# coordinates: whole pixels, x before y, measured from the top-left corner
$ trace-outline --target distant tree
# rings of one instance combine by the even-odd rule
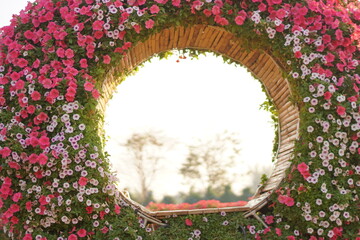
[[[219,197],[219,201],[222,202],[235,202],[240,200],[239,196],[238,196],[235,194],[233,192],[230,184],[229,184],[224,187],[224,193]]]
[[[155,202],[153,195],[153,192],[152,191],[148,191],[146,195],[145,201],[144,199],[142,202],[142,203],[145,207],[146,206],[151,202]]]
[[[203,199],[206,200],[217,200],[219,195],[216,193],[214,191],[211,187],[208,187],[206,191]]]
[[[266,166],[260,166],[259,164],[251,166],[246,174],[252,178],[250,179],[252,180],[248,181],[248,185],[252,190],[254,194],[256,190],[260,185],[265,183],[268,175],[269,176],[271,174],[272,168],[270,165]]]
[[[161,201],[162,203],[169,204],[175,204],[176,202],[176,200],[174,196],[165,195]]]
[[[192,187],[201,185],[202,189],[206,189],[211,188],[215,191],[220,193],[226,185],[230,184],[231,178],[229,174],[229,170],[234,164],[234,160],[238,159],[240,150],[239,146],[240,142],[236,133],[229,133],[225,131],[224,133],[216,135],[213,139],[205,140],[201,140],[196,144],[188,146],[189,152],[185,161],[182,165],[180,172],[184,179],[189,182]]]
[[[249,198],[253,196],[254,192],[257,189],[252,189],[251,187],[247,187],[243,189],[242,193],[239,197],[238,201],[249,201]]]
[[[132,163],[132,167],[134,168],[136,176],[133,176],[134,180],[138,180],[140,189],[139,194],[135,194],[138,202],[143,203],[149,198],[149,190],[157,172],[159,171],[160,167],[160,160],[162,160],[164,156],[164,149],[166,141],[157,134],[153,132],[146,132],[142,133],[133,133],[122,146],[125,147],[128,153],[124,159],[129,167],[129,163]],[[127,169],[128,172],[131,169]]]
[[[193,204],[191,203],[195,203],[203,199],[203,196],[198,192],[194,192],[192,188],[190,191],[185,197],[183,201],[183,202]]]

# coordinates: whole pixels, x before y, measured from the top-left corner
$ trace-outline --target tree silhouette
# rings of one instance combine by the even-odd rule
[[[224,133],[218,134],[212,139],[204,140],[199,140],[197,144],[188,146],[189,152],[185,161],[180,170],[181,175],[189,182],[192,187],[201,185],[202,189],[211,189],[220,195],[220,193],[226,185],[230,184],[232,179],[229,175],[229,170],[234,164],[234,160],[238,158],[240,150],[239,146],[240,142],[236,133],[228,133],[226,130]]]
[[[136,173],[136,177],[139,183],[140,187],[139,193],[134,195],[139,199],[136,199],[138,202],[143,203],[149,199],[150,193],[150,187],[154,179],[156,174],[160,168],[160,161],[163,157],[164,153],[163,152],[165,144],[165,140],[161,139],[157,134],[150,132],[146,132],[142,133],[133,133],[122,146],[126,148],[129,154],[126,160],[128,167],[128,163],[132,163]]]

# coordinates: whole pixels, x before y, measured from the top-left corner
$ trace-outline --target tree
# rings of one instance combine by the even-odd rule
[[[193,189],[190,189],[189,193],[186,195],[183,201],[183,202],[192,204],[197,202],[203,199],[203,196],[198,192],[194,192]]]
[[[150,187],[154,179],[156,174],[160,168],[160,160],[163,159],[163,152],[166,141],[162,139],[154,133],[148,132],[143,133],[133,133],[123,146],[127,149],[128,153],[128,157],[126,160],[127,163],[131,162],[134,168],[139,182],[140,188],[137,200],[141,203],[144,203],[149,198],[150,194]]]
[[[185,161],[180,170],[181,175],[189,182],[192,187],[201,184],[203,189],[211,189],[219,193],[223,190],[224,186],[229,185],[232,179],[229,175],[229,170],[234,164],[234,160],[239,157],[240,147],[239,149],[240,142],[236,133],[228,133],[226,130],[224,133],[218,134],[212,139],[205,141],[200,139],[197,144],[188,146],[189,152]]]
[[[169,204],[175,204],[176,202],[176,200],[174,196],[166,195],[165,195],[161,201],[162,203]]]
[[[239,201],[239,196],[238,196],[232,192],[231,185],[226,185],[224,189],[224,193],[219,197],[219,201],[222,202],[234,202]]]

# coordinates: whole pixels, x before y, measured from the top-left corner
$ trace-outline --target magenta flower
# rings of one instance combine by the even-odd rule
[[[151,19],[150,19],[145,22],[145,26],[148,30],[149,29],[153,28],[154,24],[154,21]]]
[[[105,22],[101,20],[96,20],[93,24],[92,26],[93,30],[102,30],[103,28],[103,26]]]
[[[111,57],[109,55],[105,55],[104,57],[103,55],[103,62],[106,64],[110,64],[111,60]]]

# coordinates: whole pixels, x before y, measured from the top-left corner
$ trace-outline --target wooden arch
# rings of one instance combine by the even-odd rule
[[[288,81],[282,77],[282,67],[275,59],[265,52],[260,50],[246,51],[242,47],[242,43],[241,39],[226,31],[222,28],[206,25],[196,25],[191,27],[174,27],[160,31],[159,33],[153,35],[144,42],[139,43],[130,49],[126,56],[108,72],[102,86],[103,94],[99,102],[98,108],[104,112],[108,101],[116,88],[123,79],[114,77],[116,72],[123,72],[130,71],[156,54],[174,49],[181,49],[190,48],[215,52],[230,58],[246,67],[257,78],[262,82],[269,96],[277,108],[279,115],[279,146],[272,174],[266,183],[258,189],[253,198],[247,205],[240,207],[233,207],[214,209],[206,209],[184,210],[151,212],[139,204],[130,200],[123,196],[126,202],[134,208],[138,210],[139,215],[153,222],[161,224],[160,219],[174,215],[179,215],[213,213],[223,211],[227,212],[244,211],[248,215],[252,215],[257,216],[255,212],[267,204],[270,195],[279,185],[285,176],[285,172],[290,165],[294,146],[294,141],[298,138],[299,126],[299,114],[298,107],[289,101],[291,93]]]

